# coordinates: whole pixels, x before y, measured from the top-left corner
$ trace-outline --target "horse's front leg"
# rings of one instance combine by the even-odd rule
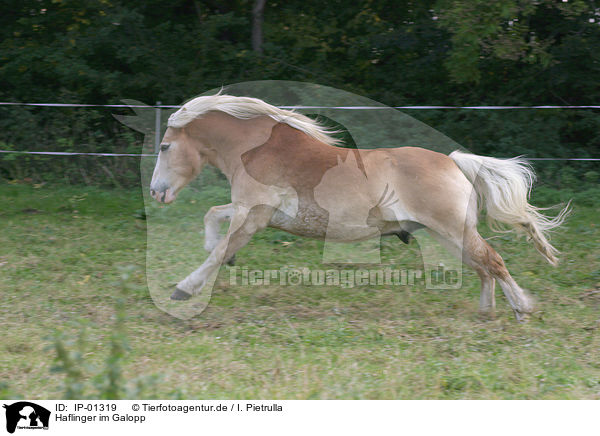
[[[231,202],[230,204],[211,207],[204,217],[205,233],[205,239],[204,248],[207,252],[211,253],[215,248],[222,237],[219,234],[222,222],[230,220],[233,214],[233,206]],[[226,263],[229,265],[234,265],[235,261],[235,254],[231,258],[227,258]]]
[[[234,209],[232,203],[224,205],[216,206],[210,208],[204,217],[205,235],[204,249],[210,253],[214,250],[221,238],[219,234],[221,223],[231,219]]]
[[[172,300],[188,300],[191,296],[199,294],[206,285],[212,285],[224,260],[229,259],[234,256],[237,251],[248,243],[251,238],[256,232],[265,228],[268,224],[274,212],[274,208],[262,205],[249,208],[242,206],[232,206],[233,211],[230,226],[224,238],[220,240],[202,265],[179,283],[171,296]]]

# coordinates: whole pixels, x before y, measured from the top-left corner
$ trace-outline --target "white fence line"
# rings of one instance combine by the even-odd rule
[[[418,105],[412,106],[304,106],[300,105],[294,106],[285,106],[277,106],[282,109],[328,109],[351,110],[373,110],[396,109],[421,110],[456,109],[485,110],[529,109],[600,109],[600,105],[543,105],[521,106],[503,106],[499,105],[481,106],[446,106],[440,105],[422,106]],[[181,107],[181,105],[163,105],[159,102],[155,105],[138,105],[116,104],[89,104],[67,103],[39,103],[17,102],[0,102],[0,106],[26,106],[49,107],[77,107],[132,108],[155,108],[167,109],[171,108],[176,109]]]
[[[180,108],[181,106],[170,105],[166,105],[158,104],[153,106],[151,105],[139,105],[117,104],[87,104],[65,103],[32,103],[10,102],[0,102],[0,106],[26,106],[49,107],[81,107],[86,108],[90,107],[119,108]]]
[[[590,105],[586,106],[564,106],[541,105],[537,106],[392,106],[311,106],[278,106],[279,108],[286,109],[329,109],[352,110],[371,110],[394,109],[424,110],[439,109],[459,109],[482,110],[493,110],[516,109],[600,109],[600,106],[594,106]]]
[[[139,108],[155,110],[155,127],[154,154],[101,153],[69,152],[16,151],[10,150],[0,150],[1,153],[65,156],[79,156],[120,157],[133,157],[156,156],[159,150],[161,134],[161,109],[177,109],[182,105],[164,105],[158,102],[153,106],[145,105],[111,104],[89,104],[67,103],[40,103],[18,102],[0,102],[0,106],[25,106],[48,107],[77,107],[88,108],[92,107],[107,108]],[[277,106],[282,109],[302,109],[306,110],[313,109],[356,110],[375,110],[396,109],[419,110],[441,110],[452,109],[485,110],[530,109],[600,109],[600,105],[537,105],[535,106],[396,106],[392,107],[388,106]],[[600,161],[600,158],[527,158],[532,161]]]
[[[87,156],[110,157],[148,157],[157,156],[157,154],[142,154],[120,153],[105,153],[83,152],[66,152],[44,151],[24,151],[4,150],[0,150],[0,153],[11,154],[19,154],[40,155],[63,156]]]
[[[158,154],[142,154],[120,153],[105,153],[83,152],[64,152],[42,151],[24,151],[4,150],[0,150],[0,153],[11,154],[41,155],[60,156],[86,156],[109,157],[154,157]],[[600,161],[600,158],[529,158],[525,157],[526,160],[535,161]]]

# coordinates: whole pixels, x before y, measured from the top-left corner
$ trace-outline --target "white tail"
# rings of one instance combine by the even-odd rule
[[[559,252],[549,243],[546,235],[548,231],[561,225],[569,213],[569,203],[556,217],[551,218],[541,213],[542,209],[535,207],[528,203],[528,199],[535,177],[534,171],[526,160],[521,158],[501,159],[454,151],[449,156],[456,164],[474,186],[479,198],[478,202],[480,210],[485,204],[489,225],[494,231],[502,231],[498,223],[508,224],[521,231],[525,231],[531,238],[536,248],[552,265],[557,266],[558,260],[556,256]]]

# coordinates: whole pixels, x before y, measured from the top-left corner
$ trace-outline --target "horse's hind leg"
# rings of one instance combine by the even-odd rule
[[[481,271],[477,271],[481,281],[481,288],[479,308],[480,313],[492,316],[496,315],[495,314],[495,309],[496,305],[495,298],[495,279],[482,270]]]
[[[447,232],[445,238],[431,228],[427,229],[429,233],[465,263],[475,269],[481,279],[481,289],[479,311],[485,314],[493,315],[495,310],[495,283],[497,279],[515,314],[517,320],[522,321],[527,314],[533,312],[533,302],[530,296],[521,288],[517,284],[509,273],[500,255],[480,236],[475,227],[466,227],[463,235],[449,236]]]
[[[534,307],[532,298],[521,288],[518,285],[509,273],[501,257],[479,234],[475,228],[470,229],[465,229],[463,248],[463,261],[475,269],[481,278],[482,284],[480,303],[480,310],[484,312],[493,312],[495,306],[494,295],[494,282],[497,280],[515,313],[517,320],[522,321],[529,313],[533,312]]]
[[[463,262],[475,269],[481,281],[481,288],[479,310],[482,314],[493,316],[495,311],[495,280],[488,268],[484,265],[474,261],[478,256],[474,254],[466,255],[466,251],[478,252],[471,246],[468,250],[463,249],[463,236],[458,234],[451,236],[446,233],[445,237],[430,228],[426,228],[427,232],[432,236],[444,247],[452,254]]]

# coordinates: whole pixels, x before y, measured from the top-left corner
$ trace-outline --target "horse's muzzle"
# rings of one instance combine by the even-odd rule
[[[167,204],[172,202],[174,201],[176,197],[172,192],[171,188],[167,188],[161,191],[158,191],[154,189],[150,189],[150,194],[152,198],[161,203]]]

